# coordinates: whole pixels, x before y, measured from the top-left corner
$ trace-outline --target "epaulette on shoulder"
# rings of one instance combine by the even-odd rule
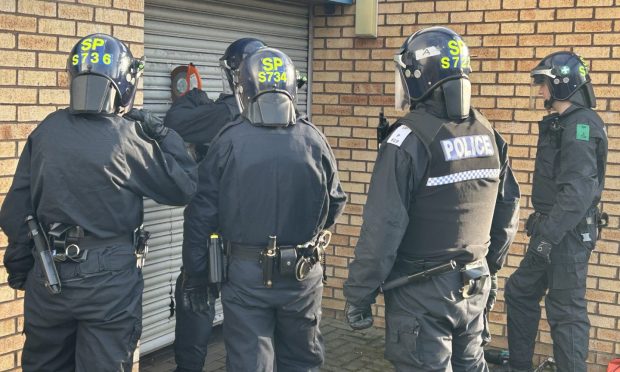
[[[395,145],[400,147],[405,140],[413,131],[406,125],[404,123],[396,122],[389,130],[386,143]]]

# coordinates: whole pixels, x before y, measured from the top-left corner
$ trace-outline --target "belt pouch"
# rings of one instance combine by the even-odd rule
[[[279,251],[280,258],[279,261],[279,271],[281,276],[286,277],[293,277],[295,274],[295,269],[297,258],[296,248],[292,247],[290,248],[280,248]]]

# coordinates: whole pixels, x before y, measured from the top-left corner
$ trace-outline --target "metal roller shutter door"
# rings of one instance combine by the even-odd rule
[[[219,59],[230,42],[242,37],[255,37],[274,47],[282,50],[292,58],[297,68],[304,73],[308,73],[309,31],[309,8],[306,3],[298,2],[243,0],[147,0],[145,4],[145,38],[144,42],[146,61],[144,80],[144,106],[162,117],[171,105],[170,88],[170,73],[176,66],[193,62],[198,68],[202,78],[203,88],[211,98],[216,99],[222,89],[219,65]],[[149,256],[143,271],[145,282],[143,309],[143,329],[140,352],[144,354],[170,344],[174,339],[175,317],[170,318],[170,297],[181,263],[183,208],[161,206],[150,200],[145,200],[145,225],[152,234]],[[303,112],[307,111],[306,89],[299,96],[298,109]],[[216,323],[223,319],[219,300],[216,309]]]

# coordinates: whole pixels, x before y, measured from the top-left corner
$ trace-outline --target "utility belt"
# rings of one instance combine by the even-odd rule
[[[436,276],[456,271],[461,272],[462,285],[460,292],[464,298],[469,298],[481,294],[490,276],[484,259],[479,260],[464,264],[459,264],[454,261],[444,262],[421,260],[410,260],[397,258],[394,269],[400,272],[408,273],[406,276],[387,283],[382,286],[383,290],[389,290],[406,284],[424,281]]]
[[[103,239],[92,236],[81,227],[76,225],[70,225],[62,223],[52,223],[47,233],[47,237],[54,262],[64,262],[68,261],[79,263],[86,261],[88,258],[89,250],[116,244],[131,244],[134,248],[137,261],[135,265],[139,268],[143,267],[148,251],[148,241],[150,234],[141,226],[134,230],[131,236],[120,236]]]
[[[299,281],[303,281],[315,265],[320,261],[323,265],[323,280],[326,280],[325,269],[325,250],[329,243],[331,238],[331,231],[324,230],[313,239],[303,244],[292,246],[278,246],[276,236],[270,236],[268,245],[266,247],[262,246],[244,245],[232,243],[229,246],[229,252],[230,256],[250,260],[256,260],[261,265],[263,274],[263,284],[268,288],[273,287],[274,273],[276,268],[281,276],[290,278],[294,277]]]
[[[583,242],[592,242],[598,240],[601,234],[603,228],[607,227],[608,225],[609,218],[607,213],[603,212],[596,207],[593,207],[588,210],[585,217],[578,223],[575,229],[581,238]],[[540,212],[533,212],[528,217],[525,224],[526,233],[528,237],[537,234],[538,225],[545,220],[548,216],[547,214]],[[588,228],[593,226],[593,229]]]

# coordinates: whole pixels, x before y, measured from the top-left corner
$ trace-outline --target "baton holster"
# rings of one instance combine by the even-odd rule
[[[276,265],[276,261],[278,257],[278,248],[276,244],[276,236],[270,236],[268,245],[261,252],[259,261],[261,265],[263,274],[263,283],[267,288],[271,288],[273,285],[273,272]]]
[[[480,262],[481,261],[477,261],[466,265],[461,269],[461,274],[463,285],[460,290],[463,298],[469,298],[481,294],[484,288],[486,283],[490,278],[489,274],[483,271],[484,267]]]
[[[224,258],[224,249],[223,242],[221,238],[218,234],[214,233],[210,237],[208,244],[208,250],[209,254],[208,261],[209,268],[208,281],[210,284],[214,284],[219,285],[225,281],[225,277],[226,275],[225,271]]]

